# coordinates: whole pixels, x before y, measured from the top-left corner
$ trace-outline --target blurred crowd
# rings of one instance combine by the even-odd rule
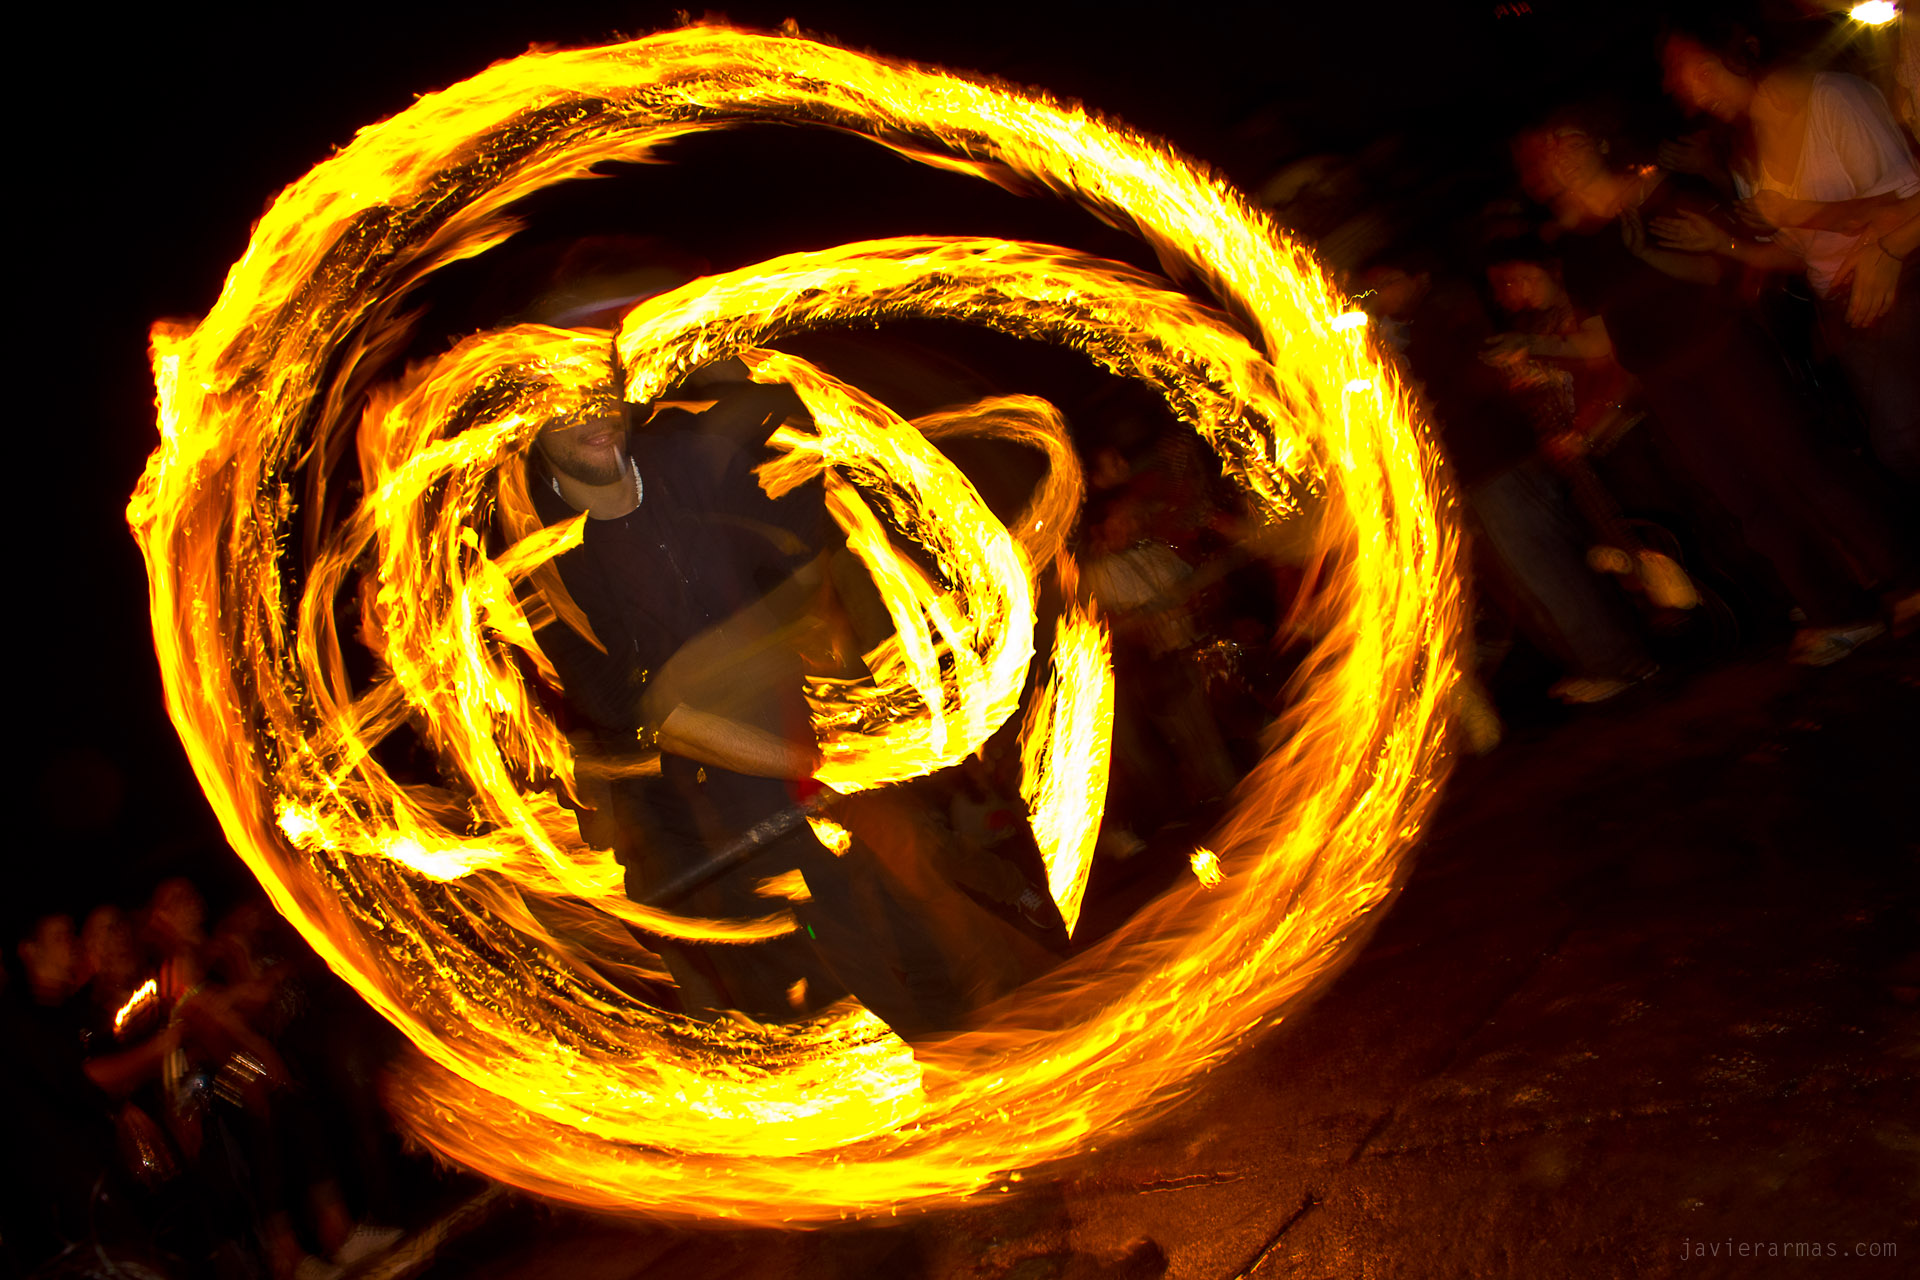
[[[1899,27],[1783,53],[1760,23],[1719,17],[1666,25],[1655,47],[1664,99],[1636,101],[1628,89],[1540,107],[1484,167],[1442,171],[1397,139],[1290,162],[1258,189],[1277,222],[1314,240],[1368,316],[1377,349],[1399,363],[1443,452],[1467,539],[1474,630],[1456,717],[1468,750],[1493,750],[1514,714],[1538,720],[1625,696],[1657,697],[1687,670],[1759,648],[1819,667],[1920,622],[1920,268],[1918,40]],[[1083,533],[1083,583],[1113,625],[1118,685],[1113,793],[1101,850],[1124,856],[1177,814],[1204,814],[1250,763],[1309,637],[1292,622],[1324,576],[1305,539],[1250,524],[1204,447],[1170,423],[1134,433],[1101,421]]]
[[[5,1203],[5,1258],[14,1267],[46,1273],[253,1276],[320,1280],[390,1245],[400,1233],[367,1217],[389,1206],[390,1133],[375,1095],[379,1057],[391,1044],[365,1010],[330,984],[264,900],[252,897],[230,908],[209,930],[205,900],[191,881],[175,877],[133,909],[101,902],[83,917],[46,913],[16,940],[4,995],[5,1148],[12,1189]]]
[[[1667,103],[1636,101],[1626,92],[1552,105],[1509,140],[1507,185],[1448,225],[1408,227],[1386,163],[1373,154],[1294,165],[1266,186],[1280,221],[1325,234],[1383,345],[1397,354],[1421,395],[1463,502],[1477,590],[1476,674],[1490,684],[1518,637],[1559,667],[1550,692],[1569,705],[1608,701],[1656,674],[1665,655],[1728,650],[1787,631],[1791,660],[1815,666],[1839,661],[1888,630],[1910,629],[1920,608],[1913,501],[1920,490],[1920,284],[1910,255],[1920,238],[1915,92],[1920,43],[1898,24],[1864,40],[1826,40],[1789,57],[1757,22],[1719,18],[1667,25],[1657,46]],[[1468,722],[1484,748],[1500,733],[1483,687],[1467,690]]]

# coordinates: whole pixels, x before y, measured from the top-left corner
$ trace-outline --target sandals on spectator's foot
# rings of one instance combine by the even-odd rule
[[[1850,656],[1857,648],[1885,632],[1885,626],[1878,622],[1869,622],[1851,626],[1822,628],[1803,628],[1795,634],[1790,651],[1790,659],[1798,665],[1817,666],[1831,665]]]
[[[1639,573],[1649,599],[1658,607],[1682,610],[1692,610],[1700,604],[1700,596],[1686,571],[1672,558],[1655,551],[1641,551],[1639,555]]]
[[[1920,629],[1920,589],[1897,597],[1889,605],[1890,628],[1895,636],[1903,637]]]
[[[334,1255],[333,1262],[340,1267],[347,1268],[387,1250],[399,1241],[405,1233],[397,1227],[382,1227],[364,1223],[356,1225]]]
[[[1621,679],[1575,677],[1558,681],[1549,691],[1551,696],[1564,703],[1571,705],[1589,705],[1609,700],[1631,687],[1632,682]]]
[[[1549,689],[1549,695],[1568,705],[1592,705],[1609,700],[1649,679],[1658,672],[1658,666],[1651,666],[1643,673],[1620,678],[1598,677],[1569,677],[1558,682]]]
[[[1634,573],[1634,561],[1625,550],[1606,544],[1599,544],[1589,548],[1585,557],[1588,565],[1594,572],[1625,576]]]

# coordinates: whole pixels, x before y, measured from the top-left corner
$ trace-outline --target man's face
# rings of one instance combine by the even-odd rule
[[[19,952],[35,991],[44,999],[62,999],[79,985],[79,957],[73,921],[66,915],[44,917],[36,926],[32,935],[20,943]]]
[[[1508,313],[1544,309],[1553,303],[1555,291],[1552,277],[1537,264],[1520,261],[1496,263],[1487,272],[1497,303]]]
[[[1674,37],[1662,49],[1665,85],[1670,95],[1690,110],[1703,111],[1724,122],[1733,122],[1741,116],[1750,89],[1744,80],[1730,71],[1723,60],[1696,43],[1683,37]]]
[[[616,483],[626,478],[630,472],[626,424],[620,417],[607,417],[581,422],[544,428],[537,438],[537,446],[548,464],[557,472],[582,484],[600,486]]]
[[[88,968],[97,973],[106,974],[116,979],[124,979],[138,970],[139,961],[132,928],[123,913],[111,906],[101,906],[90,913],[81,931],[81,950]]]

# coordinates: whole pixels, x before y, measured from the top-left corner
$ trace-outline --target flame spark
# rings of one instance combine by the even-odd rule
[[[1224,878],[1218,855],[1211,850],[1204,847],[1198,847],[1190,854],[1190,866],[1200,884],[1210,889],[1218,886]]]
[[[1206,1068],[1332,976],[1385,900],[1437,794],[1441,708],[1452,683],[1459,608],[1448,502],[1405,394],[1312,257],[1229,187],[1163,145],[1045,96],[780,34],[700,26],[605,48],[533,54],[497,65],[370,128],[279,196],[198,326],[157,325],[151,338],[160,439],[127,511],[147,565],[151,616],[169,711],[227,837],[284,913],[332,966],[422,1051],[396,1096],[404,1124],[447,1157],[525,1189],[581,1204],[673,1216],[808,1220],[955,1201],[1147,1120]],[[1043,246],[949,239],[890,240],[768,262],[650,300],[617,333],[628,399],[646,400],[697,366],[733,353],[801,387],[818,431],[793,436],[762,482],[823,473],[835,511],[900,628],[867,686],[811,688],[832,786],[858,789],[959,761],[1013,714],[1031,662],[1035,576],[1073,573],[1063,552],[1080,480],[1040,409],[1001,402],[917,426],[760,345],[813,325],[935,314],[1073,346],[1110,371],[1148,383],[1213,447],[1256,511],[1279,522],[1313,499],[1331,575],[1301,623],[1323,638],[1302,677],[1306,693],[1209,841],[1238,873],[1212,892],[1188,882],[1003,1006],[990,1024],[911,1050],[868,1012],[846,1004],[794,1027],[690,1022],[645,1006],[608,975],[662,973],[621,924],[684,940],[763,939],[794,927],[784,907],[748,922],[689,919],[628,902],[613,855],[585,844],[570,808],[579,775],[643,771],[650,761],[577,761],[524,674],[558,683],[534,633],[555,620],[584,628],[551,563],[580,538],[581,521],[540,529],[527,495],[526,449],[544,422],[609,407],[607,337],[526,326],[472,337],[396,385],[365,392],[406,337],[406,291],[437,269],[495,247],[516,231],[509,205],[607,161],[643,161],[674,136],[761,121],[858,132],[917,161],[1070,198],[1149,241],[1249,325],[1258,349],[1220,313],[1131,270]],[[1066,622],[1056,643],[1035,812],[1059,812],[1049,877],[1065,911],[1082,881],[1110,690],[1097,623]],[[1048,452],[1054,472],[1015,531],[1002,528],[928,438],[988,421]],[[438,783],[403,782],[382,764],[382,743],[404,730],[441,764]],[[379,660],[374,680],[349,676],[349,634]],[[916,562],[882,542],[880,513],[927,554]],[[341,461],[358,461],[357,489],[342,491]]]

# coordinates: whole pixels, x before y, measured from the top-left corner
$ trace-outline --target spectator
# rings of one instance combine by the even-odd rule
[[[1495,330],[1475,290],[1456,278],[1435,283],[1431,274],[1385,267],[1369,274],[1376,307],[1404,325],[1407,359],[1428,403],[1484,553],[1520,628],[1569,670],[1553,688],[1554,696],[1573,704],[1604,702],[1649,676],[1655,668],[1621,600],[1586,565],[1587,538],[1559,479],[1537,455],[1535,432],[1522,407],[1510,396],[1504,377],[1479,358]]]
[[[1694,253],[1721,256],[1768,270],[1804,271],[1819,298],[1822,335],[1844,370],[1865,415],[1874,452],[1907,485],[1920,486],[1920,292],[1908,257],[1920,239],[1920,170],[1880,91],[1856,76],[1763,62],[1756,38],[1734,27],[1715,32],[1669,34],[1661,49],[1668,89],[1683,105],[1744,129],[1744,145],[1733,176],[1755,220],[1774,230],[1770,240],[1751,240],[1692,209],[1676,209],[1649,225],[1664,245]]]
[[[1823,454],[1813,442],[1809,415],[1765,335],[1723,288],[1718,259],[1650,245],[1645,228],[1653,220],[1710,212],[1717,204],[1711,192],[1650,165],[1619,165],[1610,145],[1571,119],[1523,134],[1514,149],[1528,191],[1552,208],[1561,231],[1567,284],[1575,305],[1598,320],[1592,332],[1639,381],[1659,426],[1692,478],[1738,523],[1745,542],[1766,559],[1807,620],[1792,644],[1793,659],[1814,666],[1837,661],[1883,630],[1870,590],[1895,590],[1906,566],[1892,520],[1843,461]]]
[[[1626,405],[1638,389],[1613,357],[1603,331],[1593,331],[1599,318],[1579,315],[1562,285],[1559,264],[1535,241],[1512,241],[1493,247],[1486,273],[1496,301],[1519,330],[1495,337],[1487,359],[1506,374],[1510,389],[1530,407],[1543,452],[1568,486],[1575,504],[1602,542],[1588,548],[1588,564],[1597,570],[1619,574],[1660,609],[1692,609],[1700,599],[1685,571],[1666,554],[1646,547],[1625,520],[1619,503],[1589,463],[1590,455],[1608,450],[1643,417]]]

